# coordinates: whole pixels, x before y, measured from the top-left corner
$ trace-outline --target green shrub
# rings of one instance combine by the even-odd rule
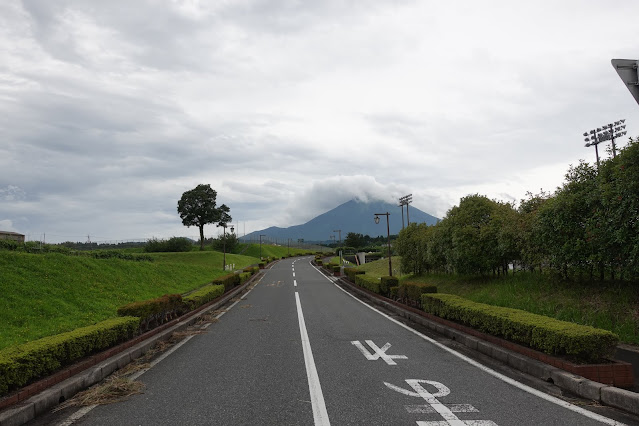
[[[359,286],[367,289],[377,294],[381,294],[380,285],[381,287],[381,282],[378,278],[366,276],[366,275],[359,274],[355,276],[355,284]]]
[[[146,252],[189,252],[193,247],[192,241],[186,238],[182,237],[173,237],[168,240],[160,240],[155,238],[148,240],[144,248]]]
[[[252,275],[253,275],[260,271],[258,270],[260,269],[259,266],[248,266],[243,269],[243,272],[247,272],[251,274]]]
[[[181,314],[184,310],[184,307],[181,294],[168,294],[157,298],[135,302],[122,306],[117,309],[118,316],[131,316],[138,317],[141,329],[149,329],[161,324]]]
[[[380,294],[384,295],[385,296],[389,296],[390,294],[390,288],[399,285],[399,281],[398,278],[390,276],[383,276],[381,277],[380,286]]]
[[[422,304],[425,311],[443,318],[459,322],[489,334],[522,344],[551,355],[566,356],[573,358],[581,362],[597,362],[612,354],[619,339],[617,335],[609,331],[559,320],[515,309],[489,305],[473,302],[454,295],[446,294],[422,294]]]
[[[316,262],[317,266],[321,266],[323,265],[323,261],[321,259],[317,259]]]
[[[240,285],[243,284],[251,278],[252,274],[251,272],[243,272],[239,274],[240,280]]]
[[[221,277],[214,279],[212,283],[215,284],[219,284],[224,286],[225,292],[240,284],[240,278],[239,274],[232,273]]]
[[[399,284],[398,294],[397,297],[402,300],[408,300],[412,302],[421,306],[421,295],[427,293],[437,293],[437,286],[424,283],[410,282],[403,282]]]
[[[82,255],[87,256],[98,259],[117,259],[137,261],[148,261],[153,262],[154,260],[151,256],[147,255],[139,254],[133,254],[117,250],[96,250],[82,253]]]
[[[9,240],[0,240],[0,250],[8,250],[13,251],[17,250],[23,246],[23,244],[19,244],[17,241]]]
[[[341,271],[341,267],[338,265],[332,265],[332,269],[331,267],[333,273],[340,273]]]
[[[189,310],[193,310],[224,294],[225,289],[223,285],[217,285],[209,284],[187,295],[182,297],[182,300]]]
[[[93,325],[77,329],[69,332],[47,337],[20,345],[11,347],[0,351],[0,396],[52,373],[61,368],[77,360],[96,352],[109,348],[129,339],[137,333],[139,325],[139,318],[127,316],[109,319]]]
[[[355,276],[361,274],[361,275],[365,274],[365,270],[360,270],[353,267],[349,267],[351,268],[344,268],[344,272],[345,274],[351,282],[355,282]]]
[[[392,286],[394,287],[390,287],[390,297],[395,300],[398,299],[398,294],[399,286]]]

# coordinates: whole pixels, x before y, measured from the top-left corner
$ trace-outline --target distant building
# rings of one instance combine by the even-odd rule
[[[14,232],[4,231],[0,231],[0,240],[10,240],[15,241],[19,243],[24,243],[25,241],[25,235]]]

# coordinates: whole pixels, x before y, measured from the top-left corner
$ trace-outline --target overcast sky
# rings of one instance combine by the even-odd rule
[[[440,218],[466,194],[478,193],[504,201],[519,201],[527,191],[551,190],[562,184],[567,168],[581,159],[595,163],[594,149],[584,147],[583,132],[625,117],[629,136],[639,136],[639,108],[609,62],[614,58],[639,59],[639,0],[465,1],[389,0],[348,1],[242,0],[107,0],[5,0],[0,5],[0,230],[20,232],[30,240],[63,241],[105,241],[199,235],[196,228],[184,228],[175,208],[182,193],[204,182],[218,191],[218,204],[226,203],[241,234],[273,226],[298,225],[352,198],[391,200],[412,192],[414,206]],[[204,235],[216,236],[220,230],[210,225]]]

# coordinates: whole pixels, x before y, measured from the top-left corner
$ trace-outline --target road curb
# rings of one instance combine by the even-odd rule
[[[431,320],[417,313],[404,309],[365,291],[343,278],[335,281],[375,304],[381,306],[408,320],[415,322],[470,348],[506,364],[515,369],[548,382],[552,382],[560,388],[579,396],[605,405],[614,407],[639,416],[639,394],[631,391],[599,383],[536,360],[468,334],[440,323]]]
[[[122,368],[131,362],[143,355],[157,342],[161,340],[167,340],[174,332],[183,330],[197,321],[200,316],[207,312],[216,310],[238,295],[254,282],[259,281],[264,274],[260,271],[243,284],[237,287],[217,300],[179,318],[175,320],[176,324],[150,336],[146,339],[67,379],[56,384],[21,402],[0,412],[0,426],[19,426],[30,421],[47,410],[69,399],[79,392],[101,381],[115,371]]]

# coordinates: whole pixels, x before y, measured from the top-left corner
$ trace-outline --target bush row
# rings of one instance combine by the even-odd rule
[[[397,287],[399,283],[398,278],[390,276],[385,276],[378,278],[370,277],[364,274],[354,274],[355,280],[355,284],[359,286],[363,287],[375,293],[388,297],[391,295],[391,287]]]
[[[514,309],[478,303],[450,294],[422,294],[422,306],[425,311],[440,317],[462,323],[483,332],[525,345],[550,355],[567,356],[579,362],[597,362],[611,355],[618,341],[618,336],[609,331],[563,321]]]
[[[80,251],[64,246],[60,245],[43,244],[33,241],[22,243],[10,240],[0,240],[0,250],[17,251],[33,254],[56,253],[71,256],[82,256],[99,259],[116,259],[138,261],[146,261],[153,262],[154,260],[151,256],[143,254],[133,254],[125,251],[112,249],[113,250],[102,250]]]
[[[437,293],[437,286],[424,283],[410,282],[401,282],[397,289],[396,298],[402,302],[407,304],[421,306],[421,295],[428,293]]]
[[[148,240],[143,249],[147,252],[189,252],[194,246],[192,241],[187,238],[183,237],[173,237],[167,240],[163,240],[154,238]]]
[[[138,317],[141,330],[147,330],[155,327],[180,315],[186,310],[182,298],[181,294],[167,294],[160,297],[152,299],[130,303],[117,308],[117,314],[120,316],[129,316]]]
[[[194,309],[221,295],[232,288],[245,282],[254,274],[259,271],[259,267],[246,267],[242,273],[237,274],[233,273],[222,276],[215,279],[209,284],[185,296],[178,294],[168,294],[157,298],[134,302],[120,307],[116,310],[119,316],[134,316],[140,318],[140,326],[141,330],[148,330],[168,321],[186,312]]]
[[[77,360],[102,350],[107,349],[131,338],[138,332],[139,318],[127,316],[109,319],[93,325],[68,332],[32,341],[0,351],[0,396],[52,373],[61,368],[68,365]]]
[[[345,274],[351,282],[355,282],[355,277],[356,275],[365,274],[365,271],[354,268],[344,268],[344,272]]]
[[[193,310],[224,294],[225,287],[222,285],[209,284],[181,298],[188,310]]]

